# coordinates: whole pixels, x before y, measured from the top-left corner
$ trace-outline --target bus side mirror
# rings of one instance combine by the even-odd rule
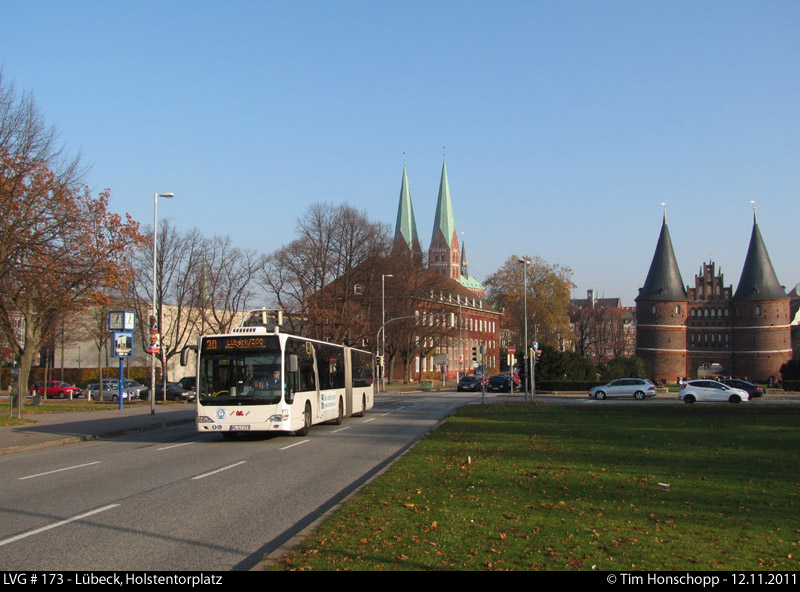
[[[188,351],[192,351],[197,352],[197,347],[188,345],[182,349],[180,356],[180,365],[184,368],[187,364]]]

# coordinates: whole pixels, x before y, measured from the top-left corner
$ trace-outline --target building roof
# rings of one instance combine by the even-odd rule
[[[395,231],[395,244],[400,238],[404,241],[410,251],[416,254],[420,253],[420,246],[408,181],[406,168],[404,164]]]
[[[474,290],[478,290],[485,291],[485,289],[479,281],[475,278],[471,276],[467,275],[460,275],[460,281],[461,285],[469,289]]]
[[[438,232],[441,231],[446,242],[450,244],[456,231],[455,223],[446,168],[446,163],[443,163],[439,192],[431,241],[433,242]]]
[[[742,273],[737,289],[733,297],[732,301],[753,300],[779,300],[788,298],[784,287],[780,285],[770,259],[756,220],[754,215],[753,230]]]
[[[663,219],[662,226],[655,252],[644,286],[639,289],[639,294],[635,300],[677,301],[687,301],[687,295],[674,253],[665,213]]]

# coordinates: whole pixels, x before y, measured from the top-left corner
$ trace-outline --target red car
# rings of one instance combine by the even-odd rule
[[[30,391],[31,395],[37,394],[46,398],[60,398],[62,399],[79,397],[82,392],[80,388],[61,381],[37,381],[31,386]]]

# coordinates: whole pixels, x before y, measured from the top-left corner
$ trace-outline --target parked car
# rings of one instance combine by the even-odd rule
[[[723,379],[718,381],[728,386],[747,391],[750,399],[757,398],[761,398],[764,394],[764,389],[761,387],[750,382],[738,379]]]
[[[487,390],[491,392],[511,392],[511,377],[507,374],[498,374],[490,377],[488,381]]]
[[[86,389],[87,399],[97,401],[101,400],[108,401],[119,401],[119,393],[117,387],[113,388],[110,384],[103,380],[103,384],[102,395],[99,391],[99,387],[98,383],[89,384]],[[132,400],[135,396],[132,397],[128,392],[123,390],[123,401],[128,400]]]
[[[195,391],[184,389],[180,384],[172,382],[167,382],[166,400],[187,401],[195,400]],[[155,390],[156,394],[156,400],[164,400],[163,392],[165,391],[162,383],[158,383]],[[139,393],[139,398],[143,400],[149,400],[150,396],[150,389],[145,389]]]
[[[123,379],[123,400],[137,400],[141,391],[146,390],[145,386],[131,379]],[[108,400],[117,401],[119,394],[119,379],[113,379],[109,378],[102,381],[103,385],[102,392],[102,400]],[[100,400],[97,383],[87,386],[87,397],[92,400]]]
[[[622,378],[612,381],[605,385],[594,387],[589,390],[589,396],[598,399],[604,399],[614,397],[627,397],[631,396],[638,400],[642,400],[656,395],[656,388],[654,383],[647,379],[635,378]]]
[[[196,391],[196,376],[187,376],[180,379],[178,383],[183,389],[191,391]]]
[[[742,401],[749,401],[749,396],[747,391],[729,386],[715,380],[702,379],[685,382],[681,387],[679,393],[679,399],[689,404],[701,401],[726,401],[732,403],[738,403]]]
[[[466,391],[477,391],[482,390],[482,384],[486,381],[480,376],[463,376],[459,381],[457,385],[457,392]]]
[[[37,394],[46,398],[58,398],[62,399],[69,398],[73,398],[81,396],[82,392],[79,387],[70,385],[66,382],[60,381],[36,381],[30,388],[30,395]]]

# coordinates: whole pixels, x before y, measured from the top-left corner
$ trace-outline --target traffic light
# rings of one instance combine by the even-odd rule
[[[477,363],[478,359],[477,351],[477,347],[473,345],[472,350],[472,361],[476,363]]]

